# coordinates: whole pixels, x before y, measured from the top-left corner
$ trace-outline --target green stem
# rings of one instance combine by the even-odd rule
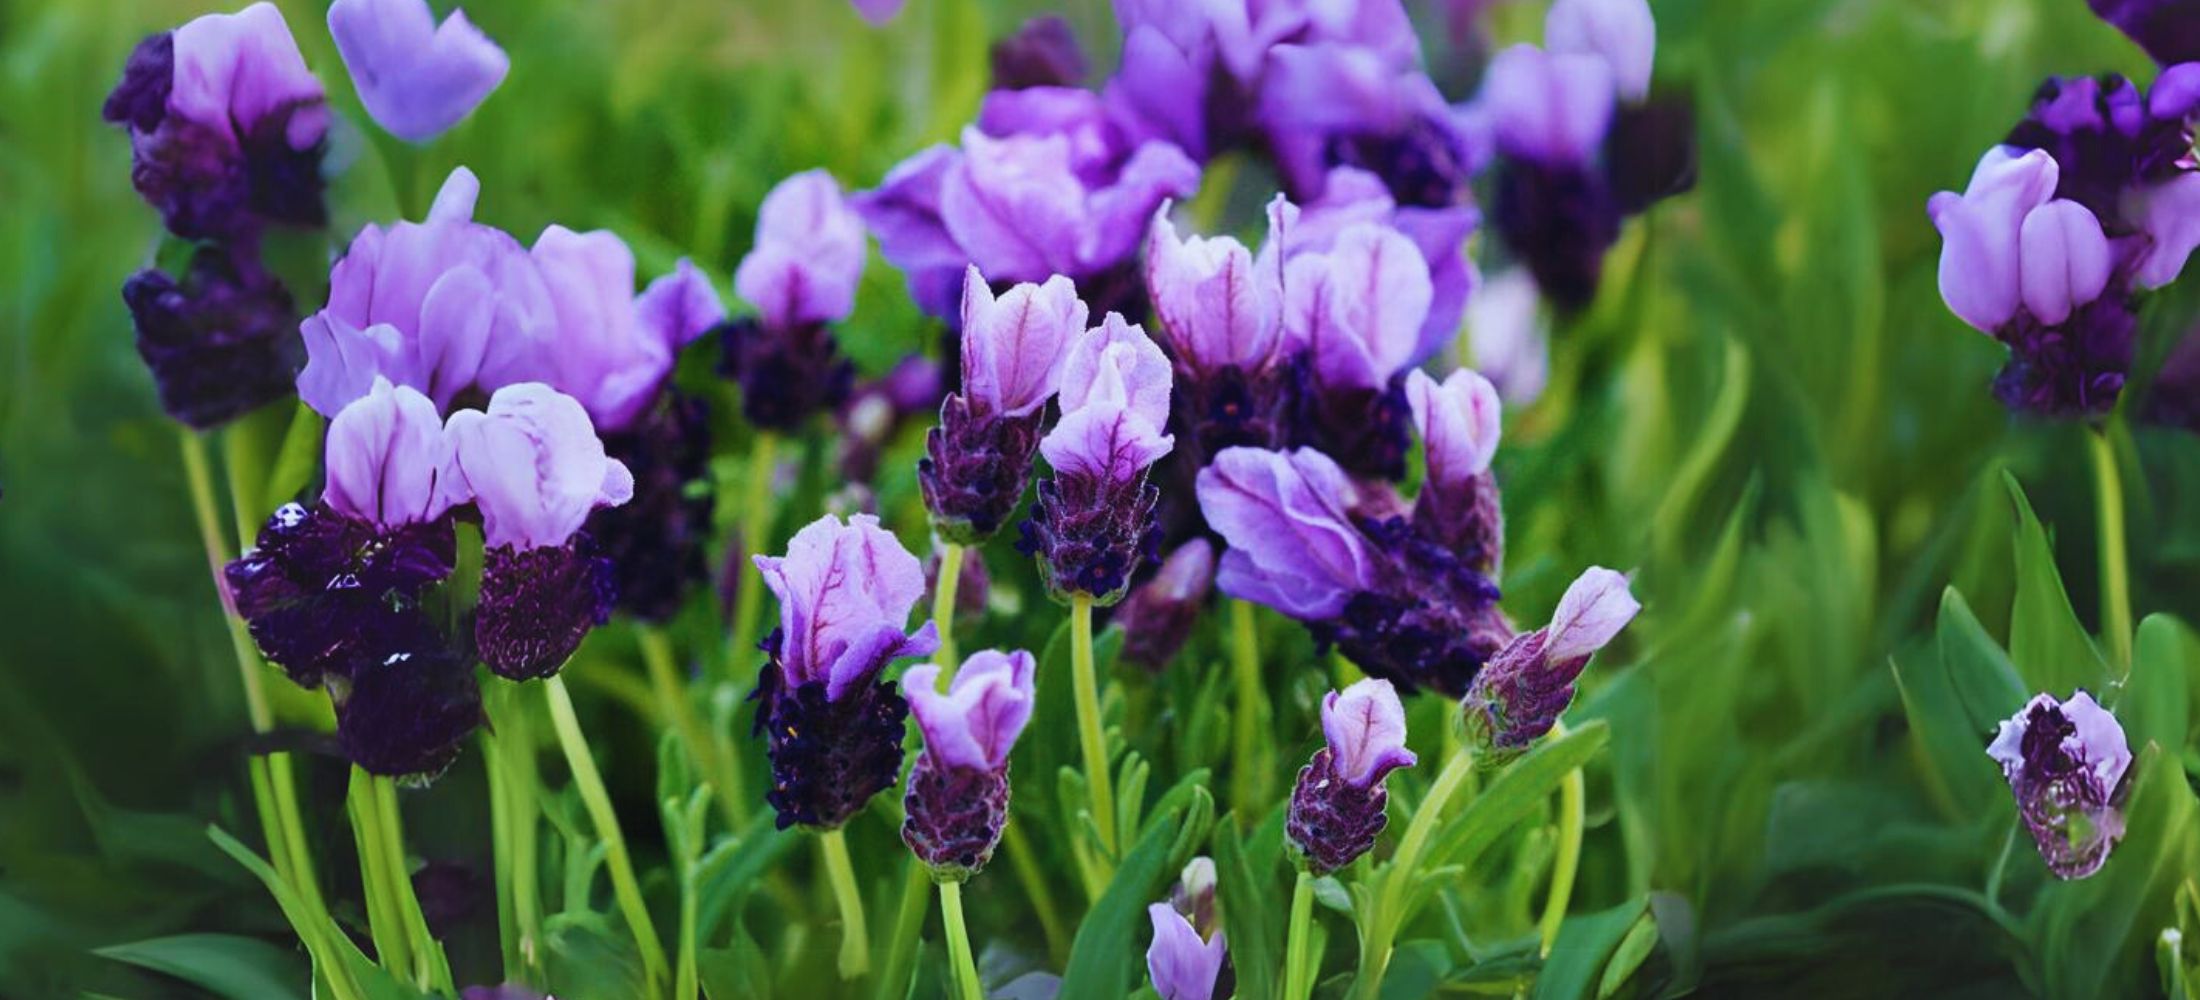
[[[2089,440],[2097,487],[2100,526],[2099,555],[2101,599],[2101,622],[2117,668],[2127,672],[2132,665],[2133,621],[2129,592],[2129,569],[2124,504],[2119,465],[2115,456],[2112,424],[2090,433]]]
[[[935,654],[935,663],[941,667],[941,683],[950,681],[960,662],[955,645],[953,630],[957,593],[965,552],[963,546],[950,542],[944,544],[940,557],[940,564],[934,590],[933,617],[940,641]]]
[[[868,973],[869,943],[866,919],[842,829],[835,828],[821,832],[819,840],[824,863],[843,922],[843,937],[838,959],[838,973],[845,980],[860,978]]]
[[[698,956],[697,926],[699,919],[699,903],[695,873],[695,858],[691,856],[683,860],[683,872],[678,931],[678,953],[674,1000],[697,1000],[700,994]],[[697,814],[695,826],[699,832],[701,816]]]
[[[255,732],[264,733],[272,728],[272,717],[263,687],[258,652],[241,618],[236,615],[223,573],[227,560],[223,533],[216,511],[211,475],[204,442],[196,433],[187,428],[181,431],[182,455],[198,526],[217,593],[220,597],[237,659],[249,717]]]
[[[384,827],[377,815],[380,805],[373,788],[373,777],[355,765],[351,770],[347,801],[347,810],[352,826],[361,872],[362,890],[367,905],[370,935],[379,965],[402,981],[412,982],[413,964],[405,924],[397,914],[398,905],[387,867],[389,855],[382,845]]]
[[[676,667],[669,641],[660,629],[645,624],[637,626],[637,638],[660,712],[672,724],[689,756],[706,776],[729,829],[737,831],[745,828],[747,796],[737,766],[724,752],[726,748],[712,737],[708,727],[697,713],[682,677]]]
[[[495,734],[494,711],[486,705],[494,696],[484,698],[485,708],[492,718],[491,725],[480,732],[491,809],[493,869],[498,917],[500,952],[506,982],[525,982],[515,898],[517,874],[513,862],[513,825],[518,821],[509,779],[502,764],[503,751]]]
[[[947,941],[956,978],[959,984],[958,992],[963,1000],[982,1000],[982,993],[967,933],[960,893],[960,882],[941,882],[938,887]]]
[[[1036,912],[1051,955],[1066,961],[1069,944],[1069,938],[1058,911],[1049,880],[1042,871],[1027,838],[1018,824],[1009,821],[1004,831],[1003,845],[1020,884]]]
[[[605,849],[605,858],[617,902],[641,953],[650,995],[659,995],[669,977],[663,947],[643,899],[614,810],[579,723],[562,675],[552,674],[544,683],[553,726],[576,788]]]
[[[777,443],[776,434],[761,431],[756,435],[742,487],[742,504],[737,545],[732,571],[736,575],[734,619],[728,655],[729,667],[737,671],[739,660],[754,651],[761,607],[762,579],[752,569],[750,556],[767,551],[772,515],[769,487]]]
[[[1569,772],[1562,781],[1560,789],[1560,826],[1548,897],[1539,925],[1541,956],[1548,958],[1569,908],[1581,853],[1585,819],[1585,775],[1578,767]],[[1566,730],[1562,721],[1549,732],[1552,740],[1563,738]]]
[[[1233,671],[1238,693],[1238,704],[1234,713],[1233,800],[1243,814],[1252,815],[1257,804],[1265,794],[1268,769],[1255,759],[1260,753],[1260,723],[1267,710],[1265,690],[1262,685],[1257,633],[1253,606],[1245,600],[1231,600]]]
[[[932,882],[926,866],[912,854],[906,861],[904,883],[887,955],[886,965],[876,985],[876,1000],[899,1000],[907,995],[909,967],[927,908],[927,899]]]
[[[1404,917],[1405,896],[1416,880],[1416,870],[1430,838],[1434,835],[1444,808],[1472,771],[1472,753],[1462,749],[1450,754],[1434,785],[1413,816],[1390,864],[1385,868],[1362,943],[1361,970],[1352,995],[1359,1000],[1374,1000],[1381,995],[1381,985],[1392,954],[1392,943]]]
[[[401,813],[397,802],[395,781],[388,777],[375,777],[373,781],[377,819],[381,826],[380,843],[385,854],[384,870],[394,892],[398,916],[403,922],[412,957],[415,981],[424,989],[435,989],[445,994],[456,993],[442,945],[430,932],[411,881],[410,865],[405,852]]]
[[[1287,944],[1286,985],[1282,1000],[1307,1000],[1316,970],[1309,954],[1310,949],[1313,875],[1302,869],[1297,875],[1292,898]]]
[[[1116,814],[1110,768],[1102,726],[1093,648],[1092,623],[1092,597],[1079,593],[1072,596],[1071,615],[1074,692],[1092,814],[1104,856],[1100,861],[1103,876],[1111,870],[1117,857]]]
[[[1985,883],[1983,895],[1987,901],[1997,907],[2002,883],[2008,863],[2012,856],[2017,834],[2017,824],[2011,823],[2000,851],[1993,866],[1989,871]]]

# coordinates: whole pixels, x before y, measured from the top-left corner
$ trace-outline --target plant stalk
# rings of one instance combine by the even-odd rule
[[[553,674],[543,682],[554,728],[576,788],[605,848],[605,857],[617,902],[641,953],[650,994],[655,997],[665,988],[669,975],[664,950],[639,888],[618,820],[579,723],[562,674]]]
[[[938,885],[947,941],[961,1000],[982,1000],[982,992],[967,932],[960,893],[960,883],[949,881]]]
[[[838,959],[838,972],[844,980],[856,979],[867,975],[870,945],[863,903],[856,881],[842,830],[835,828],[820,832],[819,841],[824,863],[843,922],[843,937]]]
[[[2116,459],[2112,424],[2088,434],[2096,481],[2099,525],[2099,565],[2101,600],[2101,628],[2106,633],[2115,668],[2128,672],[2132,665],[2133,619],[2129,589],[2129,567],[2124,502],[2119,463]]]
[[[1560,825],[1548,896],[1539,924],[1540,955],[1547,958],[1552,950],[1570,906],[1573,887],[1577,876],[1584,832],[1586,797],[1584,772],[1578,766],[1566,775],[1560,786],[1559,818]],[[1548,738],[1554,741],[1564,737],[1567,730],[1562,720],[1553,726]]]
[[[1297,873],[1291,905],[1287,945],[1284,1000],[1307,1000],[1316,970],[1310,958],[1311,920],[1314,878],[1309,872],[1302,870]]]
[[[1092,814],[1105,857],[1099,862],[1104,874],[1111,871],[1118,855],[1113,787],[1102,724],[1094,658],[1092,628],[1092,597],[1079,593],[1072,596],[1071,619],[1074,692]]]
[[[742,488],[742,500],[736,556],[730,571],[734,574],[735,608],[728,658],[729,667],[754,650],[758,637],[758,619],[761,609],[762,578],[752,569],[750,556],[767,551],[772,515],[769,486],[777,447],[777,435],[767,431],[758,431],[754,441]]]
[[[1233,780],[1233,800],[1240,811],[1251,816],[1266,792],[1268,769],[1254,759],[1260,755],[1260,721],[1267,711],[1266,693],[1262,685],[1257,633],[1253,607],[1248,601],[1232,599],[1230,603],[1234,676],[1238,697],[1234,719]]]
[[[940,640],[933,660],[941,669],[941,683],[949,682],[960,663],[954,638],[954,621],[958,588],[965,552],[963,546],[950,542],[943,545],[937,579],[934,586],[933,618]]]
[[[1429,841],[1437,829],[1443,810],[1472,772],[1472,753],[1463,748],[1450,753],[1438,778],[1414,814],[1390,864],[1384,870],[1362,943],[1361,968],[1352,996],[1358,1000],[1377,1000],[1381,994],[1381,985],[1392,955],[1394,938],[1404,918],[1405,899]]]

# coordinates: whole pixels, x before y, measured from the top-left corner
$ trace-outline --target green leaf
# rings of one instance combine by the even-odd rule
[[[1224,822],[1214,838],[1219,910],[1228,929],[1228,940],[1238,978],[1239,994],[1250,998],[1274,995],[1276,972],[1282,965],[1283,943],[1278,915],[1286,913],[1289,902],[1280,895],[1274,866],[1259,866],[1249,858],[1245,841],[1232,822]]]
[[[1114,877],[1078,928],[1058,1000],[1114,1000],[1129,993],[1137,981],[1135,969],[1143,951],[1146,906],[1160,897],[1166,878],[1174,874],[1170,863],[1186,834],[1197,842],[1196,822],[1180,821],[1180,815],[1193,818],[1203,809],[1211,811],[1211,801],[1205,789],[1187,780],[1158,803],[1144,832],[1116,870]]]
[[[298,497],[317,470],[320,462],[325,421],[318,412],[300,402],[276,454],[265,488],[265,498],[278,505]]]
[[[1655,940],[1655,926],[1648,919],[1645,899],[1636,899],[1599,913],[1568,917],[1536,980],[1534,995],[1539,1000],[1587,1000],[1594,995],[1609,962],[1638,922],[1651,927],[1650,941],[1641,948],[1644,955]]]
[[[1611,727],[1602,720],[1592,720],[1560,739],[1541,741],[1536,748],[1504,769],[1465,810],[1446,825],[1424,864],[1427,868],[1469,864],[1506,832],[1538,812],[1569,771],[1586,764],[1608,741]]]
[[[1941,661],[1981,755],[1991,732],[2024,705],[2031,695],[2016,667],[1971,612],[1960,593],[1951,588],[1944,591],[1937,631]]]
[[[424,994],[399,982],[387,972],[367,959],[350,937],[332,924],[323,928],[322,944],[334,954],[316,957],[316,961],[336,962],[363,991],[365,1000],[419,1000]],[[257,877],[274,898],[295,930],[308,927],[315,918],[298,897],[266,861],[218,826],[207,826],[206,835],[223,851]],[[329,970],[316,968],[316,977],[329,976]]]
[[[766,871],[800,839],[797,832],[776,828],[774,814],[766,809],[751,819],[749,825],[736,836],[720,839],[697,863],[694,881],[700,902],[696,932],[698,941],[711,941],[719,924],[760,881]]]
[[[2013,475],[2003,474],[2017,518],[2015,546],[2016,594],[2011,613],[2009,652],[2020,673],[2035,692],[2044,691],[2066,698],[2079,688],[2102,692],[2109,677],[2107,668],[2073,609],[2055,564],[2051,541]]]
[[[310,981],[310,972],[295,953],[257,939],[223,934],[182,934],[96,949],[95,954],[180,978],[222,996],[246,1000],[305,996],[299,985]]]
[[[2191,685],[2196,672],[2200,672],[2200,647],[2191,631],[2167,615],[2151,615],[2138,625],[2132,670],[2123,690],[2112,705],[2134,748],[2153,742],[2172,752],[2187,745],[2191,717]]]

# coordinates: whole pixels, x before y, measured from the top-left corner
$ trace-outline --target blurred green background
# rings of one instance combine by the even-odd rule
[[[1797,995],[2010,995],[2091,983],[2104,995],[2153,990],[2152,937],[2167,913],[2152,887],[2180,870],[2168,860],[2101,897],[2153,926],[2031,925],[2012,935],[1978,912],[1903,896],[1833,908],[1827,901],[1877,884],[1979,884],[2000,852],[2012,815],[1989,762],[1950,778],[1907,720],[1895,671],[1946,654],[1935,620],[1950,583],[1999,637],[2019,588],[2006,468],[2031,494],[2078,615],[2096,624],[2095,511],[2081,428],[2013,423],[1986,391],[2003,351],[1947,314],[1934,287],[1938,240],[1922,212],[1928,194],[1962,185],[1978,155],[2013,123],[2043,74],[2152,71],[2143,55],[2074,0],[1658,0],[1660,82],[1695,94],[1702,141],[1698,189],[1629,227],[1594,310],[1555,333],[1553,389],[1507,425],[1508,605],[1534,622],[1582,564],[1636,568],[1648,613],[1592,678],[1577,717],[1611,718],[1614,748],[1591,774],[1591,830],[1576,912],[1660,893],[1661,981],[1721,995],[1789,988]],[[117,290],[156,247],[157,219],[129,190],[127,144],[97,113],[132,44],[208,9],[176,0],[0,0],[0,740],[0,997],[190,995],[181,982],[91,955],[94,948],[193,930],[286,938],[280,915],[257,884],[206,842],[203,825],[251,829],[238,763],[249,731],[182,478],[175,429],[160,413]],[[868,28],[839,0],[468,1],[466,12],[513,55],[511,77],[467,124],[425,151],[397,153],[368,131],[312,1],[280,4],[347,124],[331,150],[336,234],[423,207],[445,169],[463,161],[483,177],[480,217],[527,238],[548,222],[617,230],[652,275],[690,254],[725,288],[766,189],[789,172],[824,164],[854,188],[970,119],[987,82],[986,45],[1046,4],[916,0],[886,29]],[[2141,429],[2123,442],[2138,612],[2200,616],[2200,451],[2190,435]],[[649,735],[608,696],[634,668],[615,629],[575,673],[634,839],[656,852]],[[466,763],[407,808],[418,854],[461,863],[483,861],[479,775]],[[901,297],[899,276],[874,257],[846,346],[870,372],[935,336]],[[1038,947],[1006,874],[973,886],[973,934]],[[310,825],[345,851],[337,764],[315,763]],[[2061,903],[2020,839],[2003,894],[2013,908]],[[2193,294],[2172,288],[2148,308],[2146,357],[2191,322]],[[1114,64],[1107,5],[1083,0],[1066,9],[1101,71]],[[1311,738],[1313,676],[1278,707],[1287,758]],[[922,538],[904,461],[880,491],[905,539]],[[1043,644],[1052,611],[1002,623],[985,642]],[[1495,4],[1498,35],[1532,37],[1541,4]],[[1265,191],[1242,179],[1226,219],[1249,228]],[[1310,654],[1273,622],[1279,656]],[[294,697],[287,717],[310,721],[311,700]],[[817,509],[792,503],[782,530]]]

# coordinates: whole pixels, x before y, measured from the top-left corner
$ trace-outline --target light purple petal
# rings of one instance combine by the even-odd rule
[[[1557,167],[1590,163],[1601,143],[1615,107],[1611,68],[1599,56],[1554,54],[1528,45],[1516,45],[1497,53],[1486,72],[1478,102],[1489,119],[1499,151],[1510,156]]]
[[[906,0],[852,0],[853,5],[861,16],[872,25],[882,25],[894,18],[905,4]]]
[[[1147,952],[1147,964],[1152,984],[1162,1000],[1212,1000],[1217,978],[1226,955],[1226,942],[1219,932],[1213,941],[1203,940],[1196,929],[1167,902],[1150,904],[1148,911],[1155,935]]]
[[[1070,139],[1060,134],[993,138],[972,127],[963,133],[963,155],[950,165],[941,183],[941,214],[948,231],[974,264],[994,280],[1033,281],[1076,271],[1080,245],[1088,231],[1087,190],[1072,168]]]
[[[1467,302],[1465,319],[1472,345],[1472,360],[1476,370],[1488,377],[1506,403],[1525,405],[1539,397],[1548,381],[1549,365],[1548,335],[1541,315],[1541,294],[1525,267],[1510,267],[1482,284]]]
[[[1165,142],[1147,142],[1136,147],[1113,183],[1094,190],[1088,202],[1077,257],[1080,276],[1105,270],[1136,252],[1148,221],[1159,205],[1171,198],[1191,196],[1200,188],[1201,171],[1180,148]]]
[[[1325,385],[1377,389],[1414,359],[1433,292],[1426,262],[1411,241],[1387,226],[1360,223],[1344,231],[1327,254],[1305,254],[1290,260],[1285,275],[1284,325],[1292,340],[1312,350],[1316,369]]]
[[[781,665],[788,683],[826,682],[831,689],[844,690],[860,679],[860,668],[882,666],[887,659],[927,651],[938,643],[936,629],[930,624],[897,643],[883,639],[888,629],[898,636],[925,588],[922,566],[872,515],[852,515],[845,524],[829,513],[803,528],[790,542],[785,557],[755,556],[754,562],[781,604]],[[853,648],[861,655],[846,657]]]
[[[1212,72],[1207,60],[1181,49],[1154,27],[1141,25],[1128,29],[1124,38],[1120,69],[1106,84],[1101,98],[1118,120],[1128,120],[1132,129],[1147,138],[1158,138],[1175,144],[1195,159],[1204,159],[1208,152],[1206,132],[1206,97]]]
[[[912,298],[927,314],[944,317],[952,314],[968,257],[948,232],[941,211],[941,191],[945,176],[963,155],[952,146],[936,145],[914,155],[890,170],[877,189],[857,194],[850,203],[878,241],[882,255],[903,272]]]
[[[823,169],[813,169],[784,179],[766,196],[759,210],[755,247],[735,271],[735,293],[755,307],[765,326],[784,329],[807,323],[839,321],[851,314],[867,251],[864,221],[846,201],[836,180]]]
[[[1265,253],[1259,262],[1245,246],[1229,236],[1179,238],[1164,206],[1153,218],[1147,250],[1146,283],[1161,330],[1177,354],[1193,371],[1214,371],[1231,364],[1250,372],[1265,368],[1281,345],[1282,280],[1275,252]]]
[[[1656,24],[1647,0],[1555,0],[1545,18],[1545,45],[1552,53],[1593,55],[1603,59],[1610,68],[1619,98],[1637,102],[1649,93],[1656,43]]]
[[[1266,602],[1299,619],[1334,616],[1353,592],[1369,586],[1374,562],[1348,515],[1356,493],[1342,470],[1326,456],[1307,448],[1288,453],[1229,447],[1197,475],[1196,494],[1209,524],[1230,544],[1220,566],[1217,584],[1229,595]]]
[[[452,465],[481,510],[485,544],[492,547],[510,545],[525,549],[566,544],[596,507],[622,504],[631,497],[634,480],[621,462],[607,457],[585,410],[574,399],[540,383],[522,383],[498,389],[485,411],[461,410],[447,423],[452,445]]]
[[[2036,319],[2051,325],[2063,322],[2075,308],[2097,299],[2107,285],[2111,267],[2109,244],[2099,222],[2087,208],[2073,201],[2055,199],[2027,214],[2020,230],[2021,290],[2026,307]]]
[[[1109,312],[1100,325],[1085,332],[1071,343],[1060,370],[1060,404],[1065,413],[1096,405],[1120,409],[1157,428],[1167,421],[1172,379],[1170,361],[1138,325],[1128,323],[1119,313]]]
[[[2021,304],[2020,232],[2025,216],[2050,199],[2060,177],[2055,160],[2044,150],[2023,151],[1997,146],[1985,153],[1963,195],[1941,192],[1928,201],[1928,213],[1944,239],[1938,274],[1940,291],[1950,310],[1975,328],[1990,332],[2008,322]]]
[[[925,735],[927,751],[944,766],[989,771],[1004,769],[1014,743],[1028,721],[1034,705],[1033,680],[1035,661],[1029,652],[986,650],[973,654],[960,668],[947,692],[937,691],[938,667],[928,664],[911,668],[903,677],[904,692]]]
[[[232,143],[239,143],[272,113],[292,111],[284,137],[293,149],[304,150],[324,138],[329,120],[321,84],[306,66],[280,10],[263,0],[233,14],[211,14],[198,17],[176,29],[172,38],[173,84],[167,102],[168,114],[217,131]]]
[[[1389,134],[1403,128],[1415,107],[1400,79],[1415,69],[1394,64],[1372,49],[1344,44],[1279,45],[1270,50],[1261,93],[1263,118],[1276,127],[1287,130]]]
[[[1627,578],[1618,572],[1600,567],[1593,567],[1582,574],[1568,589],[1559,604],[1546,631],[1545,659],[1555,663],[1587,658],[1603,647],[1639,612],[1641,605],[1631,594]]]
[[[435,520],[454,504],[468,500],[463,483],[444,483],[443,473],[450,460],[451,448],[440,413],[429,399],[411,388],[394,386],[387,380],[376,376],[368,393],[344,407],[328,425],[326,448],[326,485],[323,498],[331,507],[387,529]]]
[[[2194,249],[2200,247],[2200,173],[2184,172],[2170,180],[2130,194],[2126,215],[2135,215],[2149,240],[2139,259],[2132,277],[2133,283],[2143,289],[2159,288],[2176,279]]]
[[[301,399],[322,415],[332,418],[353,401],[365,396],[379,377],[410,386],[416,379],[406,354],[406,346],[397,328],[381,323],[362,331],[338,316],[323,312],[307,318],[300,325],[308,359],[296,382]]]
[[[1429,484],[1459,490],[1489,468],[1500,438],[1501,406],[1495,386],[1471,369],[1457,369],[1440,384],[1419,369],[1408,374],[1405,386],[1407,400],[1425,449]]]
[[[1321,710],[1321,724],[1337,770],[1346,781],[1363,788],[1381,780],[1390,770],[1412,765],[1418,758],[1405,747],[1406,723],[1403,707],[1390,681],[1371,678],[1356,682],[1341,691],[1330,691],[1324,698]]]
[[[327,14],[328,27],[369,115],[388,132],[410,142],[424,142],[447,130],[474,110],[503,80],[510,66],[506,53],[456,10],[439,27],[426,0],[334,0]]]
[[[688,258],[680,258],[673,271],[652,281],[636,299],[635,308],[645,333],[663,342],[673,354],[725,319],[725,310],[709,279]]]
[[[962,344],[963,394],[970,399],[982,401],[1001,414],[1023,417],[1044,404],[1057,390],[1069,344],[1084,331],[1088,312],[1070,279],[1055,274],[1042,284],[1021,283],[995,298],[975,265],[966,272],[962,308]]]

